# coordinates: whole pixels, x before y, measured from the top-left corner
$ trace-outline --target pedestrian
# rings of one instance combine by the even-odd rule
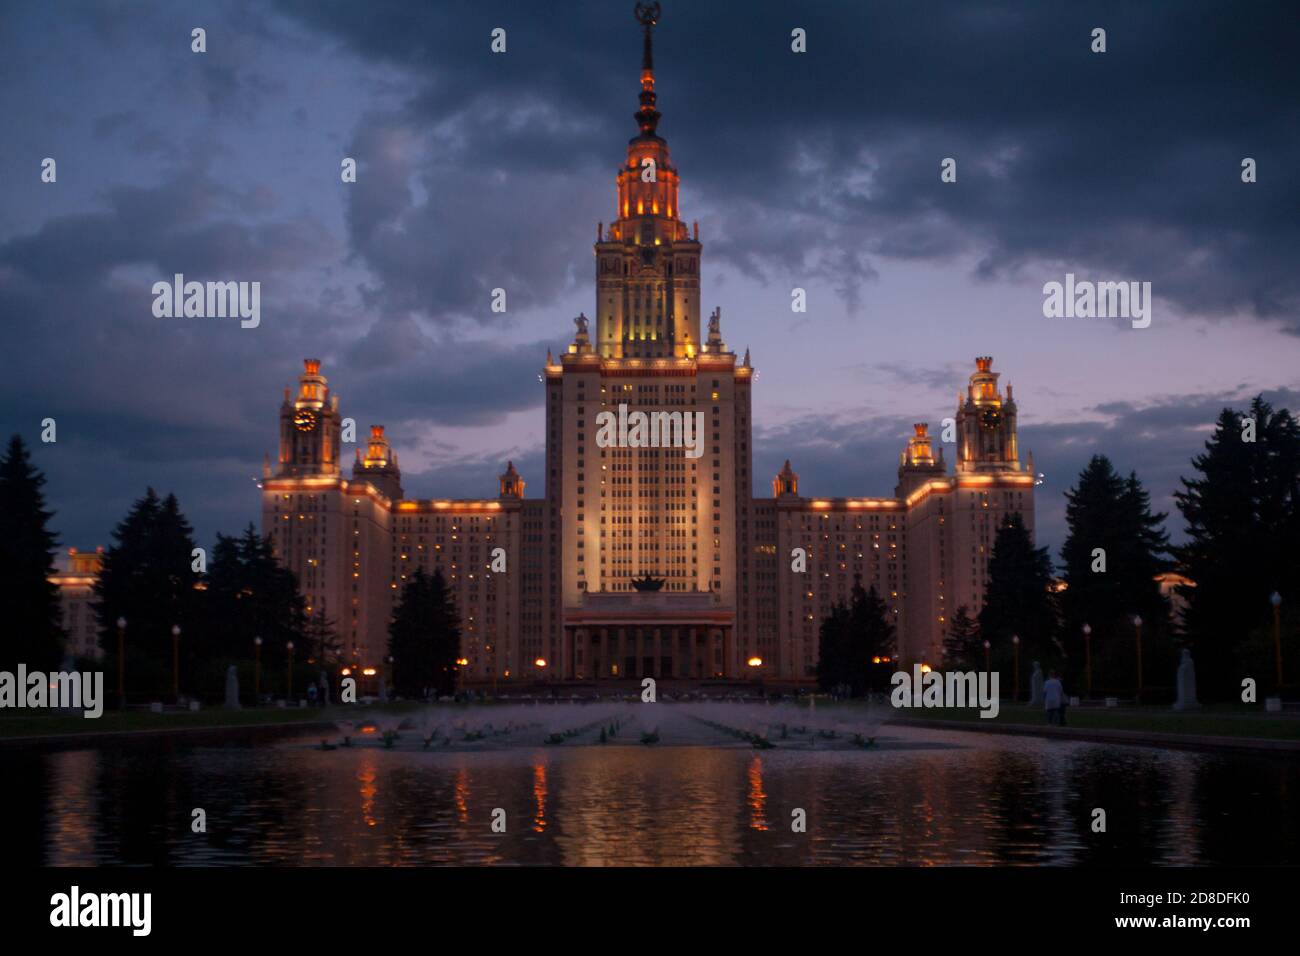
[[[1049,678],[1043,685],[1044,707],[1049,725],[1064,726],[1065,692],[1057,670],[1052,670]]]

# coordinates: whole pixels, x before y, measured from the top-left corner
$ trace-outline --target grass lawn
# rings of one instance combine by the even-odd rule
[[[1178,713],[1164,707],[1112,709],[1072,707],[1067,709],[1066,718],[1068,727],[1087,729],[1110,729],[1213,736],[1232,736],[1289,739],[1300,739],[1300,720],[1295,717],[1261,713],[1262,708],[1225,706],[1204,708],[1191,713]],[[911,719],[958,722],[979,720],[984,723],[1046,725],[1046,716],[1040,708],[1003,704],[996,718],[981,719],[976,709],[958,708],[928,709],[900,709],[897,715]]]
[[[5,711],[0,718],[0,738],[16,738],[46,735],[83,734],[237,726],[279,725],[348,719],[378,711],[393,713],[418,706],[411,703],[322,708],[284,709],[267,707],[242,709],[237,711],[214,708],[197,712],[168,712],[161,714],[131,710],[126,712],[106,709],[101,717],[94,719],[48,711]]]

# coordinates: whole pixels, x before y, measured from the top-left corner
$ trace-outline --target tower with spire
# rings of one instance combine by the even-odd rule
[[[596,278],[596,349],[602,357],[691,357],[701,349],[700,246],[697,233],[689,234],[679,206],[680,175],[672,163],[667,141],[660,135],[653,58],[653,31],[661,13],[659,3],[639,3],[635,13],[643,31],[643,49],[638,110],[634,114],[639,132],[628,141],[625,160],[616,177],[617,209],[608,227],[600,225],[595,246]]]
[[[636,127],[615,178],[617,207],[610,222],[598,224],[595,246],[596,300],[592,321],[580,315],[566,350],[546,365],[547,502],[559,526],[557,563],[560,642],[555,663],[563,676],[607,679],[617,674],[700,679],[738,672],[746,651],[737,637],[747,608],[742,556],[748,544],[751,500],[750,386],[755,370],[729,349],[723,334],[721,308],[705,314],[701,305],[699,236],[683,219],[679,201],[681,175],[661,134],[653,39],[662,12],[659,3],[637,3],[634,11],[642,38]],[[682,447],[607,447],[600,445],[598,416],[620,413],[703,417],[700,455],[687,455]],[[629,608],[613,611],[611,604],[640,593],[633,583],[648,576],[664,584],[655,594],[657,617],[627,627]],[[636,635],[658,635],[659,647],[634,649]]]

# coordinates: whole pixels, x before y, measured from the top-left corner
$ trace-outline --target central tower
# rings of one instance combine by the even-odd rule
[[[553,532],[548,545],[555,558],[549,583],[559,620],[560,646],[551,650],[557,677],[590,679],[646,677],[705,678],[736,675],[742,650],[734,639],[747,583],[740,557],[744,552],[750,496],[750,388],[753,372],[723,341],[719,309],[702,329],[698,228],[689,232],[679,212],[680,177],[659,130],[652,43],[660,4],[637,3],[636,14],[643,36],[637,133],[627,144],[626,159],[616,175],[616,218],[597,228],[595,323],[579,315],[574,336],[562,355],[547,361],[547,497]],[[699,424],[692,450],[670,442],[602,438],[601,417],[662,416]]]
[[[690,234],[679,212],[679,175],[671,160],[667,142],[657,132],[659,118],[653,61],[653,30],[660,13],[659,3],[638,3],[635,14],[643,29],[640,107],[634,115],[640,131],[628,143],[626,161],[617,174],[617,211],[610,225],[600,224],[595,245],[597,298],[595,349],[605,358],[693,357],[700,349],[700,250],[698,228]]]

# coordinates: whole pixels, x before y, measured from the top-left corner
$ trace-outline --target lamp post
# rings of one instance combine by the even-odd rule
[[[287,650],[287,686],[286,701],[291,701],[292,697],[292,674],[294,645],[292,641],[288,641],[286,646]]]
[[[395,657],[390,654],[387,659],[387,662],[389,666],[389,681],[395,695],[396,692],[395,669]]]
[[[983,644],[985,655],[985,665],[986,673],[991,672],[990,661],[990,651],[991,645],[990,641],[986,639]]]
[[[1018,635],[1012,635],[1013,651],[1013,700],[1018,702],[1019,698],[1019,651],[1020,639]]]
[[[254,692],[255,696],[254,703],[255,708],[260,704],[260,659],[262,640],[261,636],[255,636],[253,643],[255,652],[254,671]]]
[[[1136,642],[1137,664],[1137,689],[1136,698],[1137,704],[1141,702],[1143,683],[1142,650],[1142,618],[1135,614],[1132,619],[1135,630]]]
[[[127,624],[125,617],[119,617],[116,622],[118,634],[118,691],[119,709],[124,710],[126,706],[125,685],[124,679],[125,667],[125,639]]]
[[[1280,607],[1282,600],[1280,593],[1276,591],[1269,597],[1273,608],[1273,626],[1275,650],[1276,684],[1280,698],[1283,680],[1282,657],[1280,634]]]
[[[1092,630],[1089,624],[1084,623],[1081,629],[1083,634],[1085,646],[1085,677],[1086,695],[1091,700],[1092,692],[1091,661],[1091,652],[1090,637]]]
[[[173,625],[171,631],[173,642],[173,697],[175,702],[179,704],[179,642],[181,633],[181,629],[179,625]]]

